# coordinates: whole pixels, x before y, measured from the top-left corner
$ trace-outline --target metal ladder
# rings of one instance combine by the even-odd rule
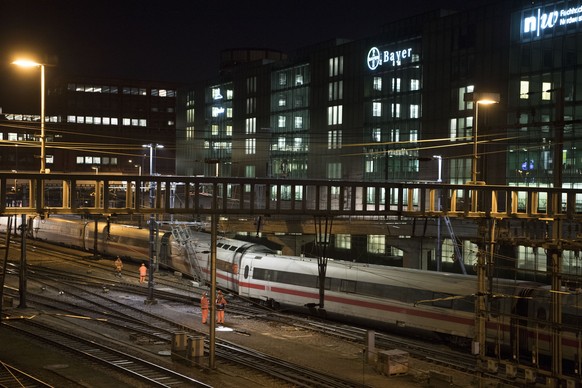
[[[450,218],[447,216],[443,216],[445,217],[442,217],[445,223],[452,241],[453,246],[455,251],[455,254],[462,271],[462,273],[466,275],[467,273],[465,268],[464,261],[461,251],[459,247],[458,241],[453,230],[452,223],[451,225]]]
[[[188,261],[190,266],[191,274],[196,282],[202,283],[203,281],[202,271],[197,257],[197,244],[194,238],[193,238],[191,229],[186,225],[172,225],[172,234],[176,242],[177,242],[184,247],[187,253],[188,257]]]

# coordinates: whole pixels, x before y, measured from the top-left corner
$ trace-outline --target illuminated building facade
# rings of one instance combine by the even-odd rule
[[[53,73],[47,78],[46,115],[46,167],[54,172],[149,174],[149,150],[143,148],[143,144],[162,144],[164,148],[155,152],[155,173],[171,174],[175,172],[176,95],[177,85],[157,82],[65,76],[57,76]],[[38,170],[39,141],[38,136],[40,115],[24,115],[5,112],[0,123],[0,135],[4,147],[14,148],[14,152],[4,152],[0,165],[3,170],[30,171]]]

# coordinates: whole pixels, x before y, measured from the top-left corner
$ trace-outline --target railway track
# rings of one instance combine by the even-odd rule
[[[160,387],[209,387],[208,385],[197,380],[145,360],[83,338],[39,323],[35,321],[24,319],[3,321],[4,325],[14,330],[55,346],[112,370],[122,373],[138,382]]]
[[[30,388],[53,388],[52,385],[37,378],[19,369],[0,360],[0,387],[7,388],[21,388],[25,387]]]

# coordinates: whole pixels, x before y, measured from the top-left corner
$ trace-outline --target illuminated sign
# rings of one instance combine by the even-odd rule
[[[367,65],[370,70],[376,70],[380,66],[384,64],[390,64],[393,66],[397,66],[401,65],[401,61],[408,58],[412,58],[412,48],[403,49],[401,50],[391,51],[387,50],[383,51],[380,50],[376,47],[372,47],[369,51],[367,57]]]
[[[524,37],[529,37],[531,38],[540,37],[543,32],[551,32],[563,27],[571,25],[575,25],[582,22],[582,6],[577,6],[561,9],[555,8],[552,10],[542,10],[542,8],[538,8],[532,11],[524,12],[523,15],[521,25],[521,30]]]

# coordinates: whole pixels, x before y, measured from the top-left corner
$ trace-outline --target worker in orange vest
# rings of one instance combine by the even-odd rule
[[[202,324],[206,324],[207,322],[208,315],[209,311],[209,302],[206,291],[201,295],[200,302],[200,306],[202,314]]]
[[[217,324],[224,324],[225,308],[227,302],[223,295],[221,291],[219,289],[218,294],[216,300],[216,318]]]
[[[117,256],[117,258],[115,262],[116,271],[117,271],[116,275],[120,277],[122,276],[121,274],[122,272],[123,264],[119,256]]]
[[[142,263],[139,269],[139,272],[140,278],[139,282],[142,283],[145,281],[147,273],[147,268],[144,263]]]

